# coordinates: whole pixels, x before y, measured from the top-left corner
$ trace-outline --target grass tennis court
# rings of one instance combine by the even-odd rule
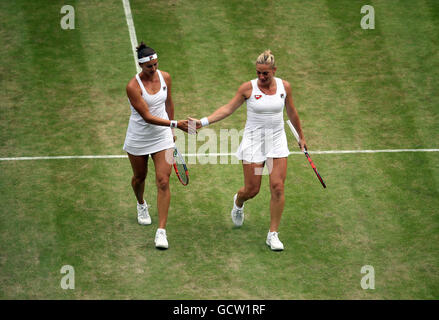
[[[241,229],[234,228],[230,216],[233,194],[244,183],[241,164],[189,164],[190,184],[185,188],[171,175],[171,203],[167,228],[170,250],[155,250],[153,240],[157,225],[156,192],[151,160],[145,198],[151,206],[152,226],[137,225],[135,199],[130,185],[131,169],[128,159],[91,159],[0,161],[0,299],[439,299],[439,152],[416,152],[353,154],[313,154],[313,150],[438,149],[439,79],[439,4],[435,1],[237,1],[130,1],[137,37],[158,51],[161,68],[172,75],[176,119],[205,116],[231,99],[242,82],[255,78],[254,61],[260,52],[270,47],[278,62],[277,76],[290,81],[310,153],[328,187],[324,191],[303,155],[290,154],[285,192],[286,201],[279,234],[286,248],[278,253],[270,251],[264,242],[269,223],[269,198],[268,176],[264,176],[260,194],[246,204],[246,221]],[[130,112],[124,88],[135,71],[127,25],[121,0],[56,2],[20,0],[0,3],[0,102],[0,157],[79,155],[121,155]],[[244,105],[231,116],[208,129],[243,129],[247,111]],[[62,4],[71,4],[75,9],[75,30],[63,30],[60,26]],[[363,30],[360,26],[362,5],[371,4],[375,10],[375,30]],[[63,290],[60,286],[62,265],[72,265],[75,270],[75,290]],[[363,290],[360,285],[364,264],[375,268],[375,290]],[[287,131],[291,151],[298,151],[293,136]]]

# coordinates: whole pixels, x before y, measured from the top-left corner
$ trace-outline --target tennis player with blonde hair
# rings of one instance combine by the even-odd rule
[[[299,133],[301,150],[307,147],[298,114],[293,102],[291,85],[285,80],[275,77],[276,69],[275,58],[270,50],[266,50],[256,59],[256,66],[257,78],[242,84],[231,101],[219,108],[210,115],[201,119],[189,118],[190,122],[195,120],[197,129],[219,121],[229,116],[246,101],[247,107],[247,119],[242,140],[235,155],[242,161],[244,176],[244,186],[240,188],[234,196],[233,207],[231,211],[232,220],[235,226],[241,226],[244,221],[244,203],[258,194],[260,189],[262,176],[262,170],[265,164],[269,171],[269,179],[271,195],[270,206],[270,226],[266,239],[266,243],[271,249],[276,251],[285,249],[283,243],[279,240],[278,231],[284,206],[284,185],[287,169],[287,159],[289,152],[286,136],[284,129],[283,113],[284,107],[290,120]]]

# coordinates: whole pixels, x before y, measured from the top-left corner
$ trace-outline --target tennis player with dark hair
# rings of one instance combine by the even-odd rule
[[[166,225],[170,200],[169,178],[171,173],[174,142],[173,128],[178,128],[186,132],[188,131],[188,120],[174,121],[174,106],[171,94],[171,77],[167,72],[158,70],[158,58],[155,50],[147,46],[142,42],[137,48],[138,63],[142,70],[131,79],[126,88],[128,98],[130,103],[131,113],[123,149],[127,152],[132,167],[133,173],[131,184],[137,200],[138,223],[144,225],[152,224],[146,201],[143,197],[149,157],[150,154],[154,162],[157,191],[157,202],[159,222],[155,238],[155,247],[167,250],[168,246],[166,231]]]
[[[286,81],[275,77],[276,67],[274,57],[270,50],[265,50],[256,61],[257,78],[241,85],[233,99],[223,106],[219,108],[210,115],[201,119],[188,118],[192,121],[196,121],[196,129],[221,120],[230,115],[246,101],[247,107],[247,119],[242,140],[236,154],[237,158],[242,160],[244,176],[244,185],[234,196],[233,207],[231,213],[233,223],[237,226],[241,226],[244,221],[244,202],[254,197],[259,193],[264,165],[268,167],[271,196],[270,207],[271,224],[266,239],[266,244],[273,250],[283,250],[285,245],[279,240],[278,231],[285,202],[284,193],[284,185],[287,169],[287,159],[289,152],[286,136],[284,129],[283,112],[285,106],[287,114],[300,136],[300,146],[303,151],[306,146],[305,138],[302,131],[298,114],[293,102],[291,85]]]

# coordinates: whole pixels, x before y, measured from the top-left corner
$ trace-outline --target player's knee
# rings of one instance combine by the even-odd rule
[[[157,188],[161,190],[167,190],[169,187],[169,177],[167,176],[158,176],[156,180]]]
[[[146,174],[137,174],[139,175],[134,175],[132,179],[133,184],[139,185],[143,183],[144,182],[146,178]]]
[[[260,186],[251,186],[246,189],[246,195],[248,199],[254,198],[259,192]]]
[[[277,182],[273,182],[270,187],[272,196],[276,198],[281,198],[284,194],[284,183],[281,181]]]

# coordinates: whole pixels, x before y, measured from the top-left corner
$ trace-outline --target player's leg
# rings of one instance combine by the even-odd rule
[[[147,175],[148,155],[141,156],[137,156],[127,153],[132,167],[133,172],[133,176],[131,181],[131,185],[135,195],[137,202],[138,223],[144,225],[151,224],[151,219],[149,215],[148,210],[147,204],[143,197],[144,192],[145,180]]]
[[[256,196],[259,192],[261,184],[262,177],[261,173],[265,163],[251,163],[243,161],[244,187],[240,188],[237,194],[236,205],[241,208],[244,202]]]
[[[285,200],[284,193],[284,185],[286,177],[287,167],[287,158],[275,158],[272,162],[273,167],[269,176],[270,189],[271,193],[270,207],[271,217],[270,232],[278,231],[279,226],[282,214],[284,207]]]
[[[139,204],[143,204],[144,200],[143,197],[144,191],[145,181],[147,174],[148,155],[141,156],[137,156],[127,153],[130,161],[133,172],[133,175],[131,183],[133,190]]]
[[[167,154],[172,153],[172,149],[166,149],[168,150],[163,150],[156,153],[152,154],[152,158],[154,162],[155,168],[156,177],[157,193],[157,203],[159,219],[159,223],[158,227],[165,229],[168,215],[168,211],[170,203],[170,192],[169,181],[170,175],[172,171],[172,163],[166,160]]]
[[[270,161],[266,161],[272,166],[269,170],[270,174],[270,189],[271,193],[270,208],[270,214],[271,218],[270,227],[269,233],[267,237],[267,244],[270,245],[273,250],[283,250],[283,244],[279,240],[277,235],[282,215],[284,208],[285,199],[284,192],[284,185],[286,177],[287,167],[287,158],[275,158]]]
[[[154,162],[156,175],[157,195],[157,204],[159,220],[159,223],[156,235],[155,242],[157,248],[168,249],[168,243],[165,229],[167,221],[171,195],[170,194],[169,180],[172,169],[172,163],[173,162],[169,161],[170,155],[172,155],[173,149],[168,149],[152,154],[152,158]]]
[[[244,220],[244,202],[256,196],[259,192],[262,178],[261,174],[264,163],[250,163],[243,161],[244,186],[238,190],[234,197],[233,207],[231,213],[232,220],[235,225],[239,227],[243,224]]]

